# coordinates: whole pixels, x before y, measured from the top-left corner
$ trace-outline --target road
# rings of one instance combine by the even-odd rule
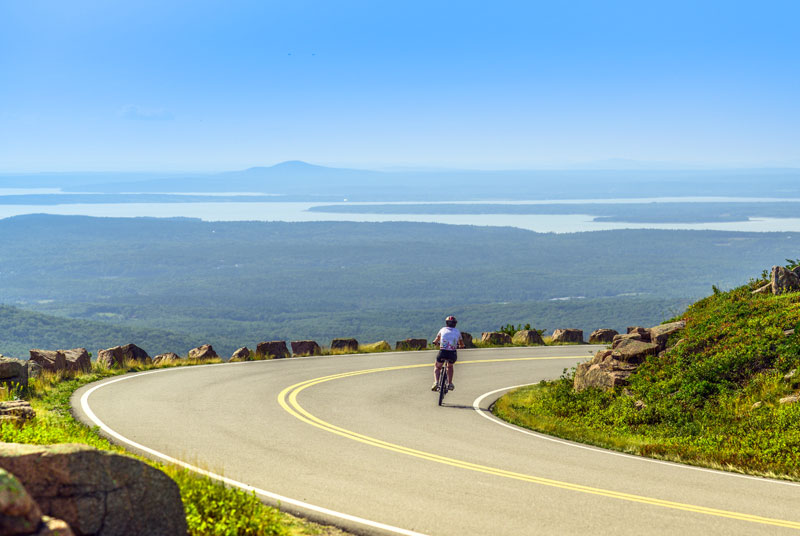
[[[455,369],[456,390],[448,394],[443,407],[436,406],[436,394],[431,392],[433,351],[302,358],[167,369],[113,378],[81,388],[72,398],[76,416],[130,449],[158,459],[187,464],[259,493],[266,502],[280,503],[282,509],[367,534],[489,535],[506,534],[763,534],[800,533],[800,485],[678,465],[615,453],[532,433],[498,422],[488,412],[489,405],[508,387],[558,377],[564,369],[590,357],[596,346],[462,350]]]

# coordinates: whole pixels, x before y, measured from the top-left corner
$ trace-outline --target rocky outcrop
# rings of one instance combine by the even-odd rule
[[[353,338],[337,338],[332,340],[330,346],[332,351],[339,352],[357,352],[359,346],[357,340]]]
[[[73,536],[73,533],[65,522],[42,514],[41,510],[36,502],[25,489],[19,480],[7,471],[0,469],[0,535],[17,536],[29,535],[34,536]]]
[[[627,339],[620,342],[615,348],[611,350],[611,355],[614,359],[628,363],[641,364],[649,355],[657,355],[659,351],[659,345],[632,339]]]
[[[78,372],[89,372],[91,369],[91,360],[86,348],[75,348],[77,349],[63,350],[59,350],[65,357],[67,370]]]
[[[43,368],[39,364],[29,360],[26,363],[27,374],[27,378],[30,379],[39,377],[41,375]]]
[[[256,350],[256,356],[261,359],[274,359],[287,358],[291,356],[288,349],[285,341],[267,341],[258,343]]]
[[[29,370],[25,361],[19,359],[7,357],[0,355],[0,386],[4,386],[10,389],[25,389],[28,385],[28,372]]]
[[[126,361],[143,364],[150,364],[152,361],[149,355],[144,350],[133,344],[128,344],[123,346],[118,346],[104,350],[98,352],[97,362],[109,368],[119,368],[125,366]]]
[[[635,372],[638,365],[613,358],[611,350],[602,350],[597,352],[591,361],[579,364],[574,377],[574,390],[579,391],[592,387],[605,390],[627,384],[628,377]]]
[[[616,330],[610,329],[597,329],[590,334],[589,341],[590,344],[608,344],[612,342],[615,336],[619,334]]]
[[[650,341],[651,342],[659,346],[660,351],[666,349],[668,339],[671,335],[685,329],[686,323],[684,320],[658,325],[649,329]]]
[[[773,266],[772,268],[769,282],[752,291],[752,295],[762,293],[767,294],[771,293],[776,295],[791,292],[795,292],[800,291],[800,266],[790,270],[790,269],[780,266]]]
[[[401,341],[397,341],[395,348],[397,350],[422,350],[426,349],[428,344],[427,339],[420,339],[410,338]]]
[[[612,349],[625,340],[637,340],[642,341],[642,335],[638,333],[630,333],[626,334],[619,334],[613,337],[612,344]]]
[[[512,344],[527,345],[544,345],[544,341],[538,331],[534,330],[519,330],[513,335],[512,340]]]
[[[553,343],[583,343],[583,331],[576,329],[555,329],[551,338]]]
[[[47,350],[33,349],[29,350],[30,360],[40,365],[42,369],[54,372],[62,370],[66,370],[76,372],[87,372],[91,370],[91,361],[88,352],[85,348],[78,348],[67,350]]]
[[[512,340],[511,336],[506,333],[500,332],[483,332],[481,337],[481,341],[483,344],[498,345],[508,345],[512,344]]]
[[[63,353],[56,351],[34,349],[29,350],[30,357],[30,361],[34,362],[40,365],[42,369],[51,372],[55,372],[66,369],[66,358]]]
[[[4,423],[14,423],[20,425],[34,418],[35,416],[35,412],[28,401],[19,400],[15,401],[0,402],[0,425]]]
[[[573,386],[576,391],[581,391],[588,388],[610,389],[627,384],[629,378],[648,357],[660,355],[665,349],[669,336],[685,328],[685,321],[678,321],[647,329],[639,327],[629,328],[627,334],[614,336],[611,349],[598,351],[591,361],[579,364],[575,372]]]
[[[160,354],[151,359],[154,365],[160,365],[173,364],[181,360],[180,356],[171,352]]]
[[[800,291],[800,275],[794,271],[780,266],[773,266],[771,273],[771,289],[773,294],[781,294],[789,292],[795,292]]]
[[[191,349],[188,353],[188,359],[195,360],[206,360],[219,359],[218,354],[214,350],[212,345],[208,344],[205,344],[198,347]]]
[[[321,355],[322,351],[321,348],[317,342],[312,340],[303,340],[301,341],[292,341],[291,344],[292,354],[296,356],[312,356]]]
[[[234,351],[228,362],[235,362],[252,361],[253,357],[251,351],[246,347],[241,347]]]
[[[649,329],[639,326],[633,326],[627,328],[627,335],[639,335],[640,340],[647,342],[651,341],[650,340],[650,333]]]
[[[475,347],[472,335],[469,333],[465,332],[461,331],[462,339],[465,348],[473,348]]]
[[[99,535],[131,536],[144,534],[185,536],[187,529],[184,511],[177,484],[162,472],[133,458],[81,445],[71,444],[46,446],[0,443],[0,467],[17,478],[37,504],[43,514],[64,520],[76,535]]]

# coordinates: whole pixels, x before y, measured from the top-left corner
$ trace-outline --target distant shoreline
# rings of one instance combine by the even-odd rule
[[[800,232],[800,200],[777,200],[773,198],[705,198],[662,198],[590,200],[468,201],[449,203],[394,202],[388,203],[345,202],[327,198],[298,200],[297,196],[178,194],[48,194],[0,195],[0,219],[21,215],[42,214],[106,217],[172,217],[195,218],[205,221],[271,221],[294,222],[344,221],[357,222],[385,222],[396,221],[518,228],[541,233],[573,233],[624,229],[709,230],[744,232]]]

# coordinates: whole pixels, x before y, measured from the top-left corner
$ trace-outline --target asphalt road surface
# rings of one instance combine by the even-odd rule
[[[441,408],[431,390],[433,351],[290,359],[167,369],[113,378],[81,388],[72,398],[76,416],[98,427],[116,442],[154,458],[188,465],[255,492],[283,509],[366,534],[485,535],[552,534],[786,534],[800,531],[800,485],[643,459],[534,434],[496,421],[487,408],[509,387],[557,377],[567,368],[590,357],[597,346],[565,346],[561,347],[461,350],[455,373],[456,390],[448,394]]]

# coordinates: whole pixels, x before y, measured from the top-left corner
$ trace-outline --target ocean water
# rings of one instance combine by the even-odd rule
[[[206,203],[136,203],[102,204],[26,205],[0,205],[0,219],[19,215],[38,214],[79,215],[101,217],[183,217],[196,218],[206,221],[273,221],[296,222],[323,221],[384,222],[392,221],[423,222],[463,225],[492,226],[510,226],[539,232],[562,233],[623,229],[662,229],[767,232],[800,232],[800,218],[762,218],[739,222],[667,224],[607,222],[593,222],[593,215],[513,215],[491,214],[462,215],[430,214],[344,214],[309,212],[308,208],[322,203],[294,202],[210,202]],[[655,198],[632,200],[570,200],[576,203],[603,202],[676,202],[722,200],[733,201],[776,201],[780,199],[704,198]],[[547,203],[565,203],[561,200]],[[330,205],[348,203],[324,203]]]

